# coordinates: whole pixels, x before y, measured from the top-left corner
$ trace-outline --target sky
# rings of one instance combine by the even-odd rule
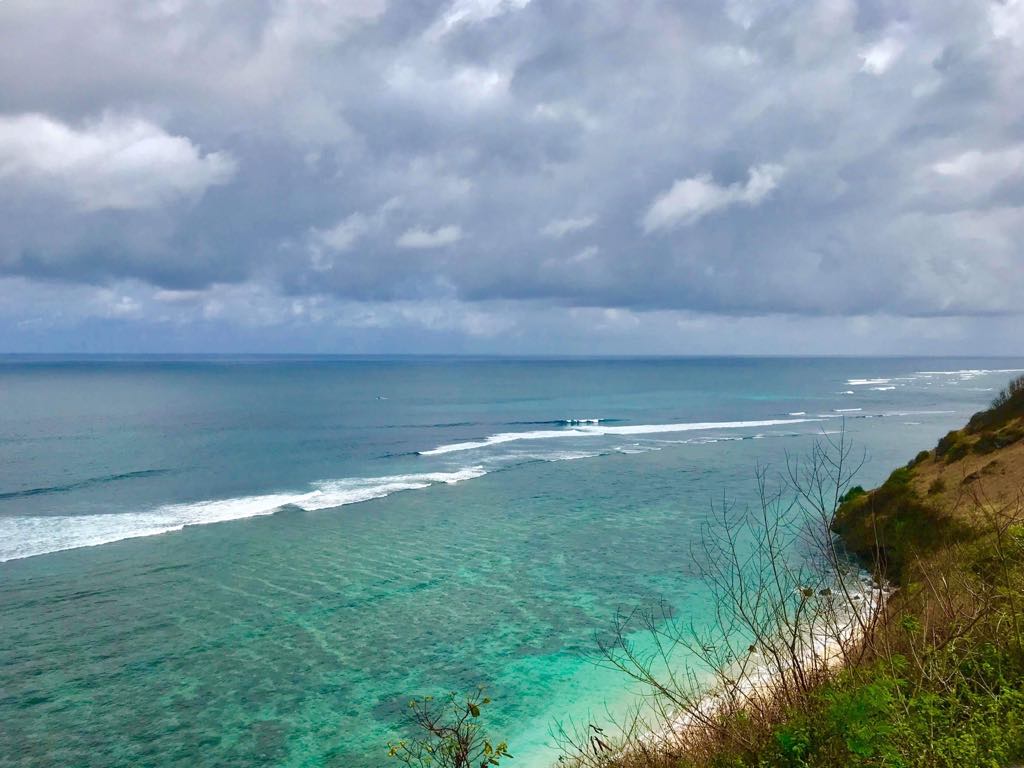
[[[246,0],[0,0],[0,352],[227,352],[617,354],[1024,354],[1024,0],[686,0]]]

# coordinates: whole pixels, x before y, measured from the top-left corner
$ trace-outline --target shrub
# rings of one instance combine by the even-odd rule
[[[959,441],[962,433],[958,430],[953,430],[948,433],[938,441],[935,451],[937,457],[944,457],[948,451],[955,443]]]
[[[1010,381],[1008,385],[993,399],[992,404],[993,409],[998,409],[1004,407],[1013,400],[1018,397],[1024,398],[1024,374]]]
[[[997,449],[996,433],[986,433],[981,435],[972,447],[972,452],[980,454],[987,454]]]
[[[910,469],[905,467],[900,467],[893,471],[883,485],[883,487],[891,491],[902,491],[908,487],[913,475]]]
[[[1010,382],[992,401],[992,407],[988,410],[977,413],[972,416],[966,428],[968,432],[975,433],[996,429],[1000,426],[1017,417],[1024,415],[1024,376],[1020,376]]]
[[[1024,429],[1017,426],[1007,426],[995,432],[986,432],[981,434],[972,448],[974,452],[981,454],[986,454],[1010,445],[1024,437]]]
[[[995,444],[997,448],[1001,448],[1007,446],[1024,438],[1024,428],[1018,426],[1014,427],[1006,427],[995,434]]]
[[[874,758],[883,764],[892,764],[895,751],[890,740],[892,729],[890,723],[893,718],[893,688],[896,682],[890,677],[882,675],[867,683],[835,686],[826,689],[822,697],[826,705],[824,719],[827,729],[842,741],[841,745],[851,756],[846,765],[877,764]]]
[[[463,698],[453,691],[439,701],[430,696],[410,701],[411,724],[417,731],[416,738],[388,743],[388,754],[410,768],[486,768],[499,765],[502,758],[511,758],[506,742],[493,743],[487,736],[480,721],[481,709],[492,701],[485,696],[482,687],[470,695]]]
[[[839,497],[839,503],[842,504],[864,495],[867,493],[861,485],[856,485],[851,487]]]
[[[805,758],[811,747],[811,740],[806,725],[802,723],[790,723],[785,725],[774,734],[775,746],[778,752],[778,765],[782,766],[800,768],[806,765]]]
[[[931,456],[931,452],[927,450],[922,450],[908,463],[907,467],[912,468],[922,463],[927,460]]]
[[[947,463],[951,463],[960,459],[966,456],[970,449],[970,444],[965,440],[961,439],[954,442],[945,453],[945,459]]]

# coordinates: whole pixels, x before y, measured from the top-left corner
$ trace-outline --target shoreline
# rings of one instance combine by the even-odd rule
[[[767,662],[764,651],[751,651],[763,659],[746,670],[747,662],[736,662],[740,667],[729,690],[713,687],[697,700],[691,712],[678,711],[661,724],[636,737],[635,743],[622,750],[623,755],[642,748],[671,749],[684,745],[690,739],[700,739],[708,725],[699,721],[703,719],[710,721],[723,714],[776,705],[780,699],[786,676],[793,668],[792,664],[780,667]],[[856,651],[864,639],[864,625],[871,626],[884,609],[895,588],[878,584],[868,576],[862,574],[858,580],[860,588],[850,593],[853,604],[844,618],[838,610],[832,614],[832,621],[813,623],[801,634],[798,662],[818,674],[830,676],[841,670],[852,652]],[[784,642],[783,634],[779,633],[775,638]]]

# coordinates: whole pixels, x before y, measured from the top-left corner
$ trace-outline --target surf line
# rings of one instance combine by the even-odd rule
[[[432,449],[418,452],[424,456],[431,456],[482,448],[509,442],[529,440],[560,439],[578,437],[591,437],[609,435],[640,435],[709,430],[765,427],[824,421],[821,417],[809,418],[773,419],[767,420],[662,424],[618,426],[602,425],[581,425],[568,429],[498,433],[483,439],[442,445]]]

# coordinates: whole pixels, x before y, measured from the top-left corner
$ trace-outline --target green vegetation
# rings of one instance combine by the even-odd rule
[[[832,527],[840,536],[847,549],[890,578],[898,578],[905,564],[914,557],[942,546],[947,541],[959,539],[967,533],[965,524],[961,520],[925,499],[915,488],[912,482],[920,463],[913,468],[907,467],[896,468],[882,486],[867,494],[862,494],[842,501],[837,511]],[[943,486],[944,480],[935,488],[936,492]]]
[[[468,696],[461,696],[453,692],[439,700],[429,696],[409,701],[411,739],[388,743],[388,755],[410,768],[489,768],[499,765],[503,758],[512,759],[505,742],[491,742],[481,722],[481,710],[492,702],[481,687]]]

